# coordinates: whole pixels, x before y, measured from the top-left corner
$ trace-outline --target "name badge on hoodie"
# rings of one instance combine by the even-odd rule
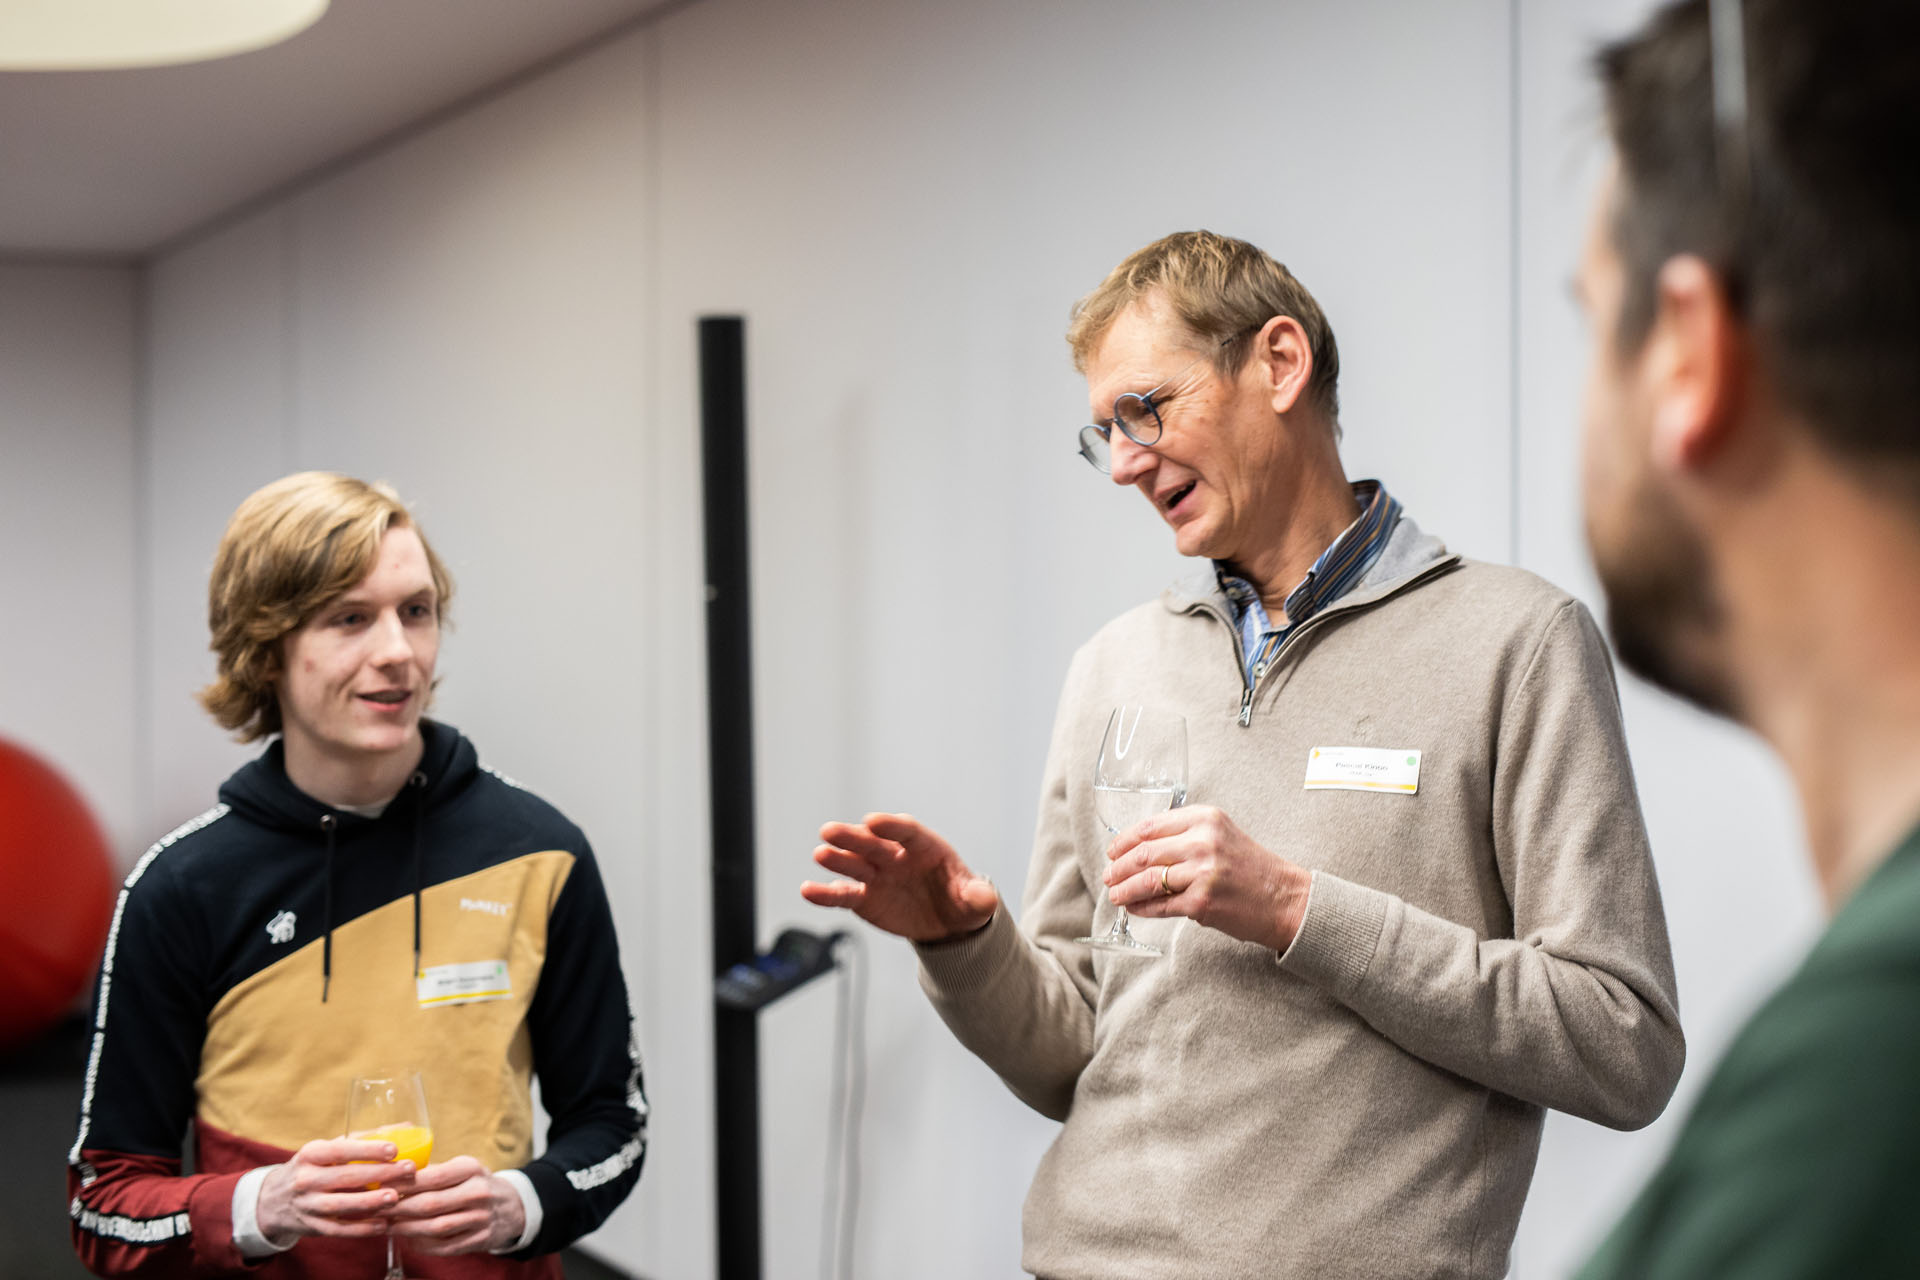
[[[417,979],[418,1001],[421,1007],[427,1008],[506,999],[512,995],[510,974],[505,960],[496,960],[437,966],[425,969]]]
[[[1421,751],[1414,749],[1350,747],[1312,747],[1307,764],[1304,789],[1342,789],[1407,794],[1417,793]]]

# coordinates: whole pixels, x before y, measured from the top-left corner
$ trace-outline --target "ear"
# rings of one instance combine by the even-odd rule
[[[1726,295],[1724,282],[1702,259],[1689,255],[1672,258],[1661,267],[1656,283],[1656,313],[1643,361],[1652,403],[1651,445],[1656,463],[1669,470],[1694,471],[1715,461],[1735,434],[1740,418],[1741,374],[1746,364],[1742,329]]]
[[[1263,325],[1255,339],[1252,361],[1259,369],[1274,412],[1284,415],[1292,410],[1304,394],[1310,382],[1314,366],[1310,343],[1300,323],[1290,316],[1275,316]]]

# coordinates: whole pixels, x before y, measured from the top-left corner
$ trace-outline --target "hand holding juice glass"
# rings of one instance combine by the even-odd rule
[[[392,1142],[396,1148],[395,1160],[411,1160],[418,1171],[428,1165],[432,1149],[432,1131],[424,1097],[424,1091],[418,1071],[403,1071],[388,1075],[354,1079],[349,1089],[346,1128],[348,1138]],[[404,1280],[391,1235],[387,1236],[387,1269],[382,1280]]]

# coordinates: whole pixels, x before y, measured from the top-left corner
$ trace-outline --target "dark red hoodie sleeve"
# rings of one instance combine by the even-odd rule
[[[238,1274],[250,1268],[232,1242],[231,1199],[241,1173],[180,1176],[180,1161],[89,1148],[69,1171],[73,1239],[80,1258],[90,1270],[101,1276],[196,1277]],[[82,1166],[94,1172],[92,1183],[83,1183]]]

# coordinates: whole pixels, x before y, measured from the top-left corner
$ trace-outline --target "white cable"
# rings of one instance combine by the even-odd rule
[[[834,947],[839,979],[837,990],[831,1111],[820,1255],[822,1280],[853,1280],[853,1242],[857,1218],[860,1174],[859,1137],[864,1101],[866,1066],[865,1034],[867,971],[864,941],[851,932],[835,939]]]

